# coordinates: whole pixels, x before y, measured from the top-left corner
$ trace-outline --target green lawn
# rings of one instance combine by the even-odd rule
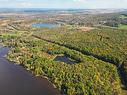
[[[127,29],[127,25],[121,25],[123,24],[119,25],[119,27],[117,28],[122,29]]]
[[[122,15],[118,17],[122,19],[123,19],[127,18],[127,16],[123,15]]]

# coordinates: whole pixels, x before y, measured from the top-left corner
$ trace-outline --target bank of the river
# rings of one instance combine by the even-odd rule
[[[33,76],[32,74],[27,71],[23,68],[22,67],[22,66],[11,64],[15,62],[12,62],[8,61],[5,56],[6,56],[10,49],[8,47],[4,47],[0,45],[0,95],[60,95],[59,91],[53,87],[53,86],[47,79],[38,77],[38,78]]]

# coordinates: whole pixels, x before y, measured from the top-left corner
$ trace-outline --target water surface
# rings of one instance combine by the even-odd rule
[[[59,26],[55,24],[32,24],[33,27],[37,27],[48,28],[55,28]]]
[[[0,95],[60,95],[59,91],[53,87],[53,86],[47,79],[34,77],[31,73],[25,70],[25,69],[18,65],[14,65],[14,63],[9,61],[5,58],[6,55],[10,49],[8,47],[4,47],[0,46]]]
[[[76,61],[68,57],[64,56],[58,56],[56,57],[55,57],[54,61],[65,62],[63,63],[69,64],[73,64],[78,63]]]

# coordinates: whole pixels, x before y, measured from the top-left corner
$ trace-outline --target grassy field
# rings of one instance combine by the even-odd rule
[[[123,29],[127,30],[127,25],[121,25],[123,24],[119,25],[118,29]]]
[[[120,15],[119,18],[124,19],[126,19],[127,17],[127,16],[123,15]]]

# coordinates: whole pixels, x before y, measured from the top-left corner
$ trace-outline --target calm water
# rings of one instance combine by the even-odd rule
[[[60,95],[59,91],[53,87],[53,86],[47,79],[34,77],[33,75],[20,66],[18,65],[14,65],[14,63],[9,61],[5,58],[6,55],[10,49],[7,47],[1,47],[0,45],[0,95]]]
[[[55,24],[32,24],[33,27],[37,27],[48,28],[55,28],[59,26]]]
[[[78,63],[76,61],[69,58],[65,56],[58,56],[53,60],[56,61],[63,62],[67,64],[73,64]]]

